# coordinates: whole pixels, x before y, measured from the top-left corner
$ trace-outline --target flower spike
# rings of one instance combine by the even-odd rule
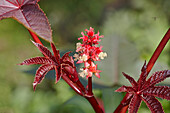
[[[78,73],[81,75],[79,76],[85,77],[86,75],[86,78],[91,77],[92,77],[93,73],[96,77],[100,78],[100,74],[98,74],[102,71],[98,70],[97,69],[97,65],[94,64],[94,61],[100,61],[100,59],[105,59],[103,58],[107,57],[107,54],[103,52],[102,47],[103,46],[98,47],[99,41],[100,43],[100,38],[103,38],[103,36],[101,36],[100,37],[99,32],[96,34],[95,34],[94,30],[91,26],[89,30],[87,29],[86,29],[84,34],[82,31],[82,37],[78,38],[78,40],[81,40],[82,38],[82,43],[78,42],[76,47],[76,52],[79,53],[74,55],[76,61],[77,60],[78,60],[77,63],[84,63],[84,67],[82,68],[81,69],[82,72]]]

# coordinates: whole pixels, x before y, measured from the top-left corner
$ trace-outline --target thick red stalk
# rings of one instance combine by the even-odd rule
[[[43,45],[35,33],[34,33],[29,30],[28,30],[30,34],[35,42],[41,44],[39,45]]]
[[[102,109],[93,95],[91,96],[85,96],[85,97],[89,102],[92,106],[95,112],[98,113],[104,113],[103,109]]]
[[[92,90],[92,77],[88,77],[88,95],[93,95]]]
[[[147,65],[147,75],[148,75],[155,63],[162,51],[169,40],[170,38],[170,27],[167,32],[163,38],[158,46],[152,56]]]
[[[162,51],[169,40],[170,38],[170,27],[167,32],[159,44],[152,56],[149,61],[147,65],[147,75],[148,75],[155,63]],[[124,108],[128,106],[130,102],[128,98],[130,96],[129,92],[128,94],[127,92],[125,96],[119,105],[114,112],[115,113],[125,113],[127,112],[123,110]],[[123,105],[126,103],[129,103],[127,105]]]
[[[76,83],[81,89],[85,94],[85,89],[81,82],[78,80]]]
[[[96,113],[104,113],[104,111],[102,109],[93,95],[92,88],[92,77],[88,77],[88,86],[87,95],[86,93],[85,98],[89,101]]]
[[[126,113],[127,109],[128,109],[128,105],[127,105],[123,107],[119,113]]]
[[[122,113],[120,112],[123,108],[125,106],[121,103],[123,103],[121,100],[121,102],[115,110],[114,113]],[[126,96],[127,96],[127,95],[126,94]],[[124,98],[125,100],[125,97]]]
[[[125,109],[125,107],[127,107],[132,97],[132,94],[129,93],[126,93],[125,97],[123,99],[117,108],[116,108],[116,110],[114,111],[114,113],[126,113],[126,111],[122,109]],[[125,112],[124,112],[125,111]]]
[[[67,76],[65,73],[62,77],[62,79],[66,81],[69,86],[76,92],[80,95],[83,96],[84,94],[80,88],[78,88],[80,87],[76,85],[78,84],[73,83]]]
[[[102,108],[98,103],[96,99],[93,94],[92,89],[92,77],[88,77],[88,87],[87,91],[85,95],[85,97],[89,102],[91,104],[93,108],[96,113],[104,113],[103,109]]]

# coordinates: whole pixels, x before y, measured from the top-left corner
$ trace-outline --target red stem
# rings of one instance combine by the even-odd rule
[[[126,113],[127,109],[128,109],[128,105],[124,106],[121,110],[120,113]]]
[[[93,95],[91,96],[85,96],[85,97],[89,102],[92,106],[95,112],[98,113],[104,113],[103,109],[102,109]]]
[[[86,100],[87,99],[92,106],[95,112],[98,113],[104,113],[103,109],[102,108],[98,103],[93,94],[92,89],[92,77],[88,77],[88,89],[86,94],[85,95]]]
[[[86,91],[84,87],[80,81],[78,80],[76,83],[81,89],[85,94]]]
[[[43,45],[35,33],[34,33],[29,30],[28,30],[30,34],[35,42],[40,44]]]
[[[66,81],[66,82],[73,90],[79,94],[79,95],[84,96],[84,93],[83,95],[82,91],[78,85],[74,83],[68,78],[66,74],[63,74],[62,79]]]
[[[128,106],[129,103],[132,97],[132,94],[128,93],[126,93],[126,94],[121,102],[114,112],[115,113],[127,113],[125,112],[127,111],[123,112],[124,110],[123,111],[124,107]]]
[[[148,75],[155,63],[162,51],[169,40],[170,38],[170,27],[167,32],[163,38],[158,46],[152,56],[147,65],[147,75]]]
[[[93,95],[92,90],[92,77],[88,77],[88,95]]]
[[[147,75],[148,75],[155,63],[162,51],[169,40],[170,38],[170,27],[167,32],[159,44],[152,56],[149,61],[147,65]],[[129,105],[130,101],[128,97],[131,95],[128,93],[127,92],[125,96],[119,105],[114,112],[115,113],[126,113],[127,108],[126,110],[122,110]],[[126,104],[127,102],[127,106]]]

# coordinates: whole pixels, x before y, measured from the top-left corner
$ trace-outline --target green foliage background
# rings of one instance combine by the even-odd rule
[[[39,3],[41,7],[47,15],[51,24],[53,31],[53,39],[58,48],[64,51],[70,50],[74,51],[77,38],[81,36],[80,32],[87,28],[92,27],[97,31],[99,30],[101,34],[105,35],[105,36],[101,43],[105,52],[109,53],[107,58],[99,63],[99,67],[102,71],[100,80],[95,78],[94,82],[99,86],[94,88],[94,92],[98,99],[103,101],[106,113],[112,113],[122,99],[124,94],[114,92],[114,90],[123,84],[128,84],[121,74],[122,71],[129,74],[137,79],[139,77],[140,69],[144,62],[144,60],[148,61],[160,41],[170,26],[170,12],[169,8],[170,4],[170,0],[142,0],[140,1],[134,0],[63,0],[41,0]],[[29,39],[31,38],[28,32],[24,27],[14,20],[10,19],[6,19],[1,21],[0,22],[0,113],[94,113],[93,109],[85,99],[75,94],[73,90],[62,80],[55,84],[53,79],[44,79],[42,84],[38,85],[37,89],[34,93],[32,86],[34,75],[23,72],[36,67],[32,66],[18,66],[17,64],[30,57],[41,56],[41,54]],[[170,69],[170,44],[169,42],[165,49],[161,55],[156,66],[154,66],[153,73],[157,70]],[[159,99],[163,106],[165,113],[170,113],[170,102],[168,101]],[[139,113],[145,113],[150,112],[144,103],[142,103]],[[170,85],[170,78],[161,84]],[[42,41],[48,47],[49,43]]]

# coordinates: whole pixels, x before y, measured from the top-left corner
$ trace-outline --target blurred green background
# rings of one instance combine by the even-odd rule
[[[139,77],[140,70],[145,60],[148,61],[160,41],[170,26],[170,12],[169,8],[170,4],[170,0],[143,0],[139,1],[135,0],[41,0],[39,3],[41,7],[47,15],[51,24],[53,31],[53,39],[57,47],[63,52],[71,50],[75,52],[75,44],[78,40],[76,39],[81,36],[81,31],[87,28],[93,27],[97,33],[98,29],[101,34],[105,36],[102,40],[103,50],[107,52],[108,56],[105,60],[101,61],[98,65],[99,69],[102,70],[101,79],[94,78],[94,93],[98,99],[103,101],[106,113],[112,113],[122,99],[124,94],[114,92],[114,90],[123,84],[129,84],[128,82],[121,73],[122,71],[132,76],[136,79]],[[50,77],[51,72],[45,80],[38,86],[35,92],[33,91],[32,84],[34,77],[36,66],[18,66],[17,64],[28,58],[38,56],[42,56],[36,47],[30,41],[31,38],[28,32],[24,27],[14,20],[10,19],[5,19],[0,22],[0,113],[94,113],[93,109],[85,99],[75,94],[75,92],[62,80],[55,84],[53,77]],[[151,74],[157,70],[170,69],[170,43],[168,43],[165,48]],[[170,102],[165,100],[159,99],[163,106],[165,113],[170,113]],[[138,113],[151,113],[143,102]],[[166,80],[159,85],[170,85],[170,79]],[[45,45],[49,47],[49,43],[42,40]],[[85,84],[86,84],[86,80],[82,80]]]

